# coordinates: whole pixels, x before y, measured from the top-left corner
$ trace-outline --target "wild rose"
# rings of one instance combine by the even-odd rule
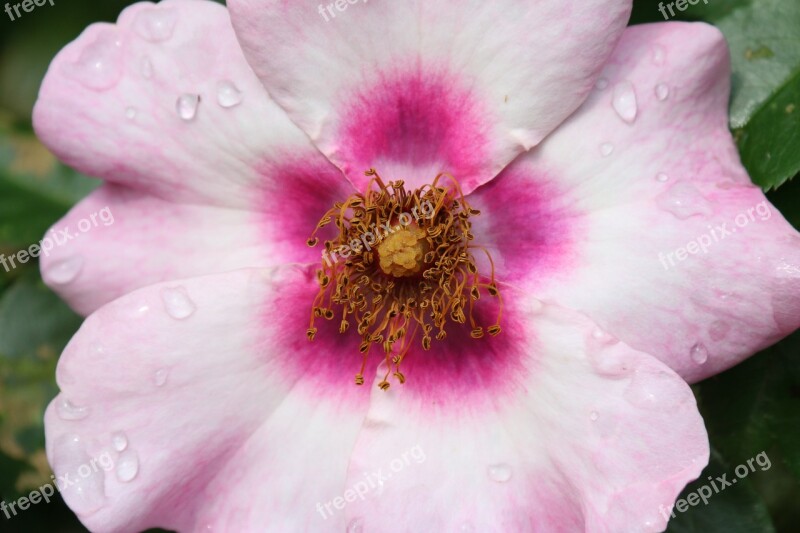
[[[60,224],[109,205],[116,223],[52,254],[42,262],[43,278],[88,319],[62,355],[57,376],[62,392],[46,412],[47,456],[59,476],[105,451],[113,454],[116,469],[83,479],[64,499],[92,531],[136,531],[156,526],[182,531],[660,531],[666,527],[662,512],[707,463],[709,443],[687,381],[696,381],[733,365],[798,327],[798,234],[777,214],[666,270],[658,255],[671,252],[766,201],[744,172],[726,125],[730,72],[724,38],[708,25],[669,23],[626,28],[630,1],[393,2],[377,0],[351,5],[343,15],[325,22],[314,1],[230,0],[230,10],[206,1],[169,0],[127,8],[116,25],[95,24],[56,57],[43,85],[33,118],[40,138],[67,164],[106,181]],[[367,229],[389,222],[396,229],[375,248],[350,246]],[[434,216],[399,225],[399,215],[430,200]],[[411,449],[424,450],[425,461],[397,470],[391,465]],[[345,260],[329,264],[320,255],[340,246],[351,247]]]

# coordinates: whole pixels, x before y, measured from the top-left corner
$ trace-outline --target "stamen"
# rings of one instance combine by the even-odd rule
[[[474,239],[470,217],[480,215],[467,202],[457,181],[448,174],[439,174],[431,184],[411,192],[405,190],[403,180],[385,183],[374,169],[365,173],[371,179],[365,192],[336,203],[322,218],[306,243],[313,247],[319,243],[316,232],[333,221],[338,231],[338,237],[325,241],[321,269],[316,273],[320,290],[313,303],[307,337],[313,341],[317,333],[315,319],[333,320],[338,309],[341,318],[338,332],[344,335],[350,328],[350,314],[362,339],[359,350],[362,355],[362,365],[355,377],[355,385],[363,385],[367,359],[372,346],[378,346],[384,353],[387,371],[379,386],[383,390],[390,388],[389,374],[402,384],[408,379],[400,370],[401,363],[421,330],[422,350],[431,350],[433,328],[437,342],[446,339],[446,323],[471,324],[470,337],[482,339],[485,332],[492,336],[499,335],[503,304],[495,278],[494,264],[487,250],[472,243]],[[481,296],[481,290],[498,299],[498,314],[494,324],[484,329],[474,318],[474,306]],[[491,269],[488,278],[479,273],[472,250],[482,251],[488,258]],[[448,188],[438,184],[445,179],[449,181]]]

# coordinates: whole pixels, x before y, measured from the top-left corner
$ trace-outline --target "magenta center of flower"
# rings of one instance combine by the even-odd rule
[[[363,385],[365,368],[371,351],[379,350],[387,365],[387,372],[378,387],[388,390],[390,373],[402,384],[406,381],[401,366],[412,345],[419,339],[424,350],[430,350],[433,337],[440,341],[447,337],[445,327],[449,321],[469,325],[471,338],[480,339],[487,333],[493,337],[501,332],[502,300],[496,284],[493,264],[486,249],[474,243],[471,218],[481,214],[467,204],[457,180],[446,174],[439,175],[431,184],[412,191],[405,191],[403,180],[386,183],[372,170],[366,173],[371,178],[365,192],[352,195],[343,202],[337,202],[323,217],[308,242],[309,247],[318,244],[317,231],[334,222],[338,232],[337,237],[326,241],[321,267],[316,273],[320,289],[313,303],[307,338],[313,341],[318,331],[314,321],[339,319],[339,333],[344,335],[353,325],[361,338],[362,365],[355,378],[356,385]],[[477,320],[475,311],[483,292],[498,300],[496,319],[487,328]],[[492,266],[488,277],[480,274],[473,254],[476,250],[487,255]]]

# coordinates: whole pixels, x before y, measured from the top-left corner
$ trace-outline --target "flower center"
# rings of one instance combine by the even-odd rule
[[[472,338],[484,337],[484,328],[474,319],[473,310],[483,291],[499,299],[497,320],[485,330],[493,337],[499,334],[502,315],[502,299],[496,284],[492,259],[487,250],[473,243],[471,217],[481,214],[469,206],[456,180],[451,175],[441,174],[432,183],[412,192],[405,191],[403,181],[389,182],[388,187],[373,169],[366,173],[371,179],[364,194],[354,194],[344,202],[337,202],[323,217],[308,242],[312,247],[318,244],[317,231],[333,222],[339,231],[334,239],[325,241],[321,268],[316,272],[320,290],[313,302],[308,337],[312,341],[318,331],[314,324],[317,319],[331,320],[340,315],[339,333],[344,334],[354,324],[361,339],[362,366],[355,379],[357,385],[363,385],[367,358],[375,345],[382,351],[388,369],[379,387],[389,389],[388,377],[390,373],[402,384],[406,379],[399,367],[418,336],[424,350],[430,350],[434,328],[437,341],[445,340],[447,322],[470,323]],[[489,277],[480,275],[473,253],[476,249],[485,254],[492,268]],[[450,188],[438,185],[443,178],[450,180]]]
[[[402,228],[395,233],[391,234],[377,246],[380,270],[384,273],[399,278],[412,276],[420,273],[424,265],[424,257],[429,249],[426,237],[426,232],[418,226],[413,225],[406,228]]]

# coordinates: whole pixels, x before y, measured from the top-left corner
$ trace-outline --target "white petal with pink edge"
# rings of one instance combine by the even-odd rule
[[[597,329],[591,321],[570,310],[531,303],[520,318],[527,323],[526,370],[511,378],[504,394],[496,395],[493,407],[483,410],[438,404],[395,387],[386,392],[373,389],[372,402],[349,467],[348,491],[347,522],[366,531],[517,531],[590,532],[663,531],[672,503],[686,483],[698,477],[710,455],[707,437],[690,388],[675,373],[651,356],[633,350]],[[449,386],[443,375],[442,387]]]
[[[308,248],[306,241],[322,214],[334,203],[350,193],[350,186],[329,163],[320,168],[287,159],[274,175],[279,177],[258,200],[259,210],[243,210],[213,206],[175,203],[123,186],[106,184],[77,205],[45,234],[47,252],[40,257],[43,279],[79,313],[86,315],[127,292],[158,282],[246,268],[264,268],[295,263],[319,263],[321,252]]]
[[[69,214],[45,234],[52,247],[41,259],[42,278],[79,313],[87,315],[103,305],[135,289],[161,281],[184,278],[251,267],[266,267],[293,262],[290,254],[280,253],[271,241],[258,239],[258,215],[251,211],[208,206],[175,204],[135,190],[115,185],[105,185],[74,207]]]
[[[71,482],[61,490],[67,503],[93,532],[138,531],[157,526],[182,531],[238,531],[343,530],[344,517],[332,518],[321,529],[315,503],[344,486],[348,458],[368,405],[367,391],[353,386],[331,389],[324,399],[318,395],[314,384],[294,362],[297,354],[290,350],[296,334],[307,347],[302,322],[297,331],[279,327],[279,323],[268,319],[273,301],[284,294],[285,288],[313,284],[303,271],[289,268],[266,271],[248,270],[151,286],[122,297],[91,315],[66,349],[59,364],[57,378],[62,392],[49,407],[45,418],[48,456],[57,476]]]
[[[495,190],[477,194],[487,201],[525,191],[546,192],[546,216],[539,219],[536,207],[524,218],[514,219],[508,208],[490,212],[509,224],[495,223],[487,239],[504,242],[506,262],[519,262],[516,257],[528,257],[533,275],[524,284],[538,296],[581,311],[634,348],[655,355],[690,382],[721,372],[800,327],[800,237],[752,183],[741,165],[726,123],[730,73],[727,46],[718,30],[703,24],[666,23],[628,28],[603,74],[608,86],[593,93],[581,109],[530,155],[524,156],[493,183]],[[549,234],[541,239],[540,221]],[[521,264],[514,275],[525,277]],[[632,91],[636,98],[619,100]]]
[[[360,189],[366,184],[363,172],[373,167],[390,179],[403,179],[413,188],[429,182],[441,171],[451,171],[468,191],[490,180],[519,153],[536,145],[581,104],[626,24],[631,7],[630,0],[605,0],[590,2],[576,0],[426,1],[373,0],[325,3],[309,0],[230,0],[233,21],[249,61],[273,97]]]
[[[60,159],[86,174],[139,189],[171,201],[253,209],[260,207],[263,194],[275,180],[274,169],[288,159],[300,160],[313,167],[330,165],[278,106],[272,102],[244,58],[225,7],[207,0],[166,0],[158,4],[138,3],[124,10],[117,24],[94,24],[56,56],[43,83],[32,119],[38,136]]]

